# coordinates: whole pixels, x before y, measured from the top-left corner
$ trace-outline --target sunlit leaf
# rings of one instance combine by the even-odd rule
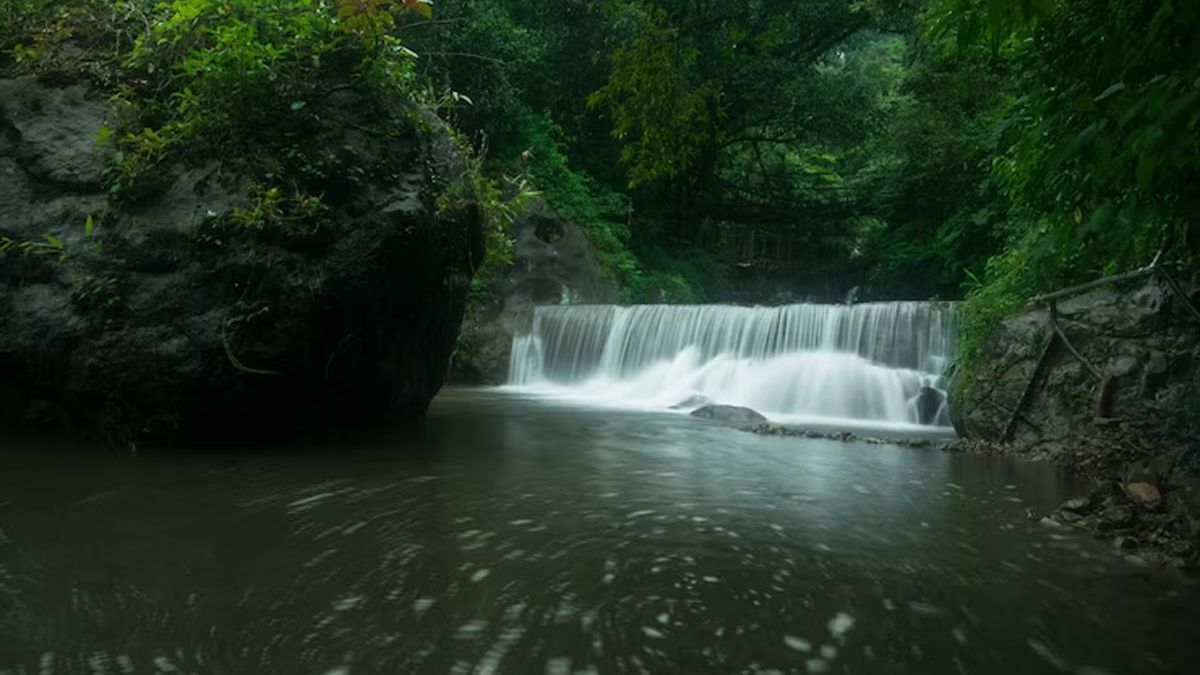
[[[410,10],[422,15],[427,18],[431,18],[433,9],[431,0],[403,0],[406,7]]]
[[[1100,102],[1112,96],[1125,90],[1127,86],[1122,82],[1117,82],[1109,87],[1103,92],[1095,98],[1095,102]]]

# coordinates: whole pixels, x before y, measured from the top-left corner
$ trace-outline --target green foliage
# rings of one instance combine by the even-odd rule
[[[726,280],[727,272],[724,264],[708,250],[700,247],[694,247],[672,252],[651,242],[643,242],[638,248],[638,257],[644,271],[635,279],[635,284],[628,292],[629,299],[635,302],[681,304],[700,303],[719,297],[731,290]]]
[[[124,59],[124,67],[144,78],[145,85],[131,90],[125,96],[135,103],[145,126],[116,136],[116,150],[109,176],[111,190],[117,195],[138,189],[141,179],[174,153],[221,152],[244,145],[264,128],[285,124],[303,114],[303,104],[317,96],[315,72],[338,44],[339,30],[335,18],[311,0],[276,0],[267,3],[248,0],[176,0],[165,6]]]
[[[72,278],[71,299],[79,308],[96,316],[105,329],[112,327],[118,320],[124,304],[122,281],[118,276],[107,274],[102,275],[80,275]]]
[[[466,171],[462,179],[450,185],[438,198],[438,212],[451,212],[470,204],[477,204],[481,210],[485,250],[484,260],[476,270],[470,286],[469,302],[477,304],[490,300],[490,287],[511,265],[515,243],[510,234],[512,224],[526,209],[531,201],[540,195],[523,173],[505,174],[495,177],[488,175],[483,153],[478,151],[460,136],[458,140],[460,151],[467,163]]]
[[[90,247],[83,249],[67,246],[62,236],[53,234],[47,234],[38,239],[19,240],[0,234],[0,256],[14,254],[40,258],[53,258],[60,263],[66,262],[72,254],[100,255],[102,250],[101,243],[97,237],[97,225],[93,215],[88,214],[82,227],[84,243],[90,243]]]
[[[666,11],[651,3],[614,3],[614,10],[627,14],[636,25],[633,37],[617,48],[611,56],[612,74],[608,82],[588,98],[590,108],[605,110],[612,118],[612,135],[622,143],[621,158],[628,168],[631,187],[654,180],[676,178],[695,167],[705,147],[717,140],[717,122],[721,116],[719,87],[714,81],[692,82],[688,72],[700,57],[699,49],[687,44],[679,30],[669,25]]]
[[[0,236],[0,255],[14,251],[26,255],[39,257],[48,256],[55,256],[61,261],[65,260],[67,255],[62,240],[54,235],[47,235],[41,239],[27,240],[18,241],[6,236]]]
[[[262,232],[283,228],[318,228],[329,210],[320,197],[306,194],[300,191],[287,191],[278,187],[269,187],[259,184],[251,187],[252,200],[248,208],[235,208],[230,216],[232,224],[241,228]]]
[[[430,16],[430,3],[420,0],[380,0],[339,2],[336,7],[323,0],[173,0],[169,2],[78,0],[42,3],[5,0],[1,10],[13,21],[4,34],[11,54],[20,62],[30,64],[70,39],[104,44],[91,52],[110,55],[110,62],[97,67],[120,72],[115,79],[116,98],[128,104],[119,124],[103,131],[101,141],[113,154],[106,176],[113,197],[134,200],[156,189],[157,168],[167,160],[217,158],[254,164],[294,137],[308,133],[320,123],[318,105],[331,88],[353,81],[382,96],[393,92],[414,97],[426,91],[415,79],[415,54],[405,49],[394,33],[404,24],[403,16]]]
[[[544,194],[549,206],[562,216],[584,226],[597,250],[601,266],[627,295],[638,282],[640,271],[636,260],[628,248],[630,234],[626,224],[630,206],[624,196],[602,185],[585,173],[571,168],[566,155],[568,147],[561,139],[562,130],[544,115],[526,115],[521,120],[518,132],[526,147],[519,157],[519,161],[524,162],[530,179]]]
[[[962,353],[968,363],[979,356],[984,341],[1006,314],[1019,308],[1034,294],[1147,264],[1162,249],[1178,260],[1192,261],[1200,248],[1200,200],[1194,187],[1200,176],[1200,68],[1200,5],[1150,0],[1050,0],[1022,3],[1001,12],[1004,3],[969,0],[943,0],[933,4],[928,18],[932,35],[953,35],[957,58],[1013,70],[1014,88],[1023,94],[1001,106],[991,175],[1011,206],[1001,230],[1006,250],[989,260],[980,284],[968,294]]]

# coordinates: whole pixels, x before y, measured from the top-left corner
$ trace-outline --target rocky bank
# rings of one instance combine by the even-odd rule
[[[103,124],[119,115],[103,94],[86,83],[28,77],[0,80],[0,241],[8,244],[0,259],[0,427],[82,430],[129,442],[141,439],[193,440],[274,437],[382,422],[422,413],[443,382],[462,317],[471,275],[483,254],[478,206],[467,196],[450,204],[438,199],[463,178],[465,167],[442,122],[402,99],[390,102],[396,113],[415,120],[404,133],[371,134],[368,107],[353,87],[332,87],[316,112],[327,122],[304,143],[314,153],[331,158],[331,181],[321,187],[321,209],[295,227],[248,226],[243,213],[263,199],[237,167],[220,161],[165,166],[154,181],[158,188],[131,204],[110,198],[103,185],[108,156],[94,141]]]
[[[1039,306],[1005,320],[990,339],[980,365],[954,381],[950,395],[955,424],[967,448],[1048,461],[1092,480],[1096,489],[1063,505],[1047,522],[1082,526],[1146,560],[1156,563],[1197,566],[1200,556],[1200,323],[1192,311],[1199,298],[1195,286],[1177,272],[1169,277],[1157,274],[1118,284],[1110,284]],[[1052,318],[1062,332],[1052,340]]]

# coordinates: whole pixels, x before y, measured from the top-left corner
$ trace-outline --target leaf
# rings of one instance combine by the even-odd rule
[[[95,225],[93,216],[89,214],[86,219],[84,229],[87,236],[92,236],[94,232]]]
[[[422,15],[426,18],[432,18],[432,0],[403,0],[406,7],[410,10]]]
[[[53,248],[58,249],[62,249],[63,245],[62,241],[57,237],[53,235],[46,235],[46,240]]]
[[[1087,223],[1083,229],[1086,232],[1103,232],[1111,221],[1115,211],[1114,207],[1111,201],[1106,200],[1094,209]]]
[[[306,106],[306,101],[293,101],[290,107],[293,112],[298,111],[302,109]]]
[[[1095,102],[1100,102],[1126,89],[1124,82],[1118,82],[1107,88],[1107,89],[1094,99]]]

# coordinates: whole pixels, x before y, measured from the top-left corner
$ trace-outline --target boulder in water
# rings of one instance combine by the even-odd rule
[[[919,423],[923,425],[931,425],[936,423],[944,402],[944,393],[935,388],[927,385],[922,386],[916,397],[915,403]]]
[[[738,406],[713,404],[704,406],[690,413],[693,416],[700,418],[740,424],[758,424],[768,421],[765,417],[753,409]]]
[[[162,189],[136,201],[110,201],[102,185],[106,158],[94,141],[105,120],[117,115],[103,94],[86,87],[27,77],[0,80],[0,238],[29,243],[37,255],[23,254],[18,246],[0,254],[0,427],[68,429],[120,441],[149,439],[184,442],[221,438],[263,438],[362,426],[420,415],[441,386],[462,316],[471,275],[483,255],[479,211],[471,194],[440,207],[439,196],[463,182],[466,167],[443,123],[404,100],[371,102],[356,88],[339,87],[320,105],[324,125],[303,141],[316,156],[346,158],[347,166],[371,167],[360,181],[328,176],[311,190],[328,194],[314,223],[259,228],[239,224],[234,216],[256,202],[246,186],[252,180],[237,163],[161,166]],[[413,121],[383,141],[358,129],[393,118]]]

